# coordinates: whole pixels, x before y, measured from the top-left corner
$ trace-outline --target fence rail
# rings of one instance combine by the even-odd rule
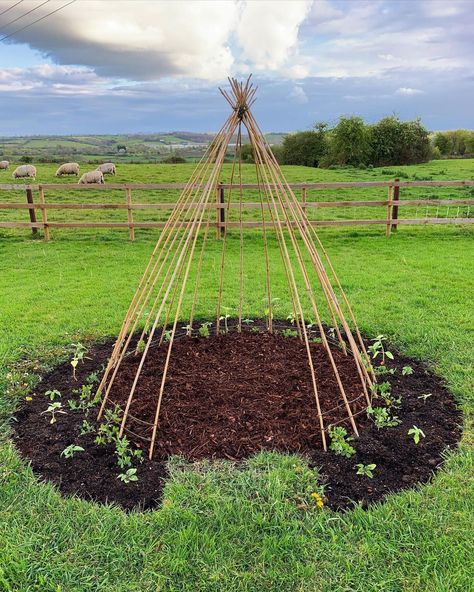
[[[144,184],[127,183],[123,184],[111,183],[104,185],[81,185],[69,184],[33,184],[29,185],[7,184],[0,184],[0,192],[25,192],[26,202],[0,202],[0,210],[28,210],[29,221],[8,221],[0,220],[0,228],[29,228],[34,234],[43,229],[45,241],[50,239],[50,229],[58,228],[128,228],[130,241],[135,239],[135,229],[143,228],[164,228],[166,221],[136,221],[132,212],[142,210],[172,210],[177,202],[150,203],[133,203],[132,191],[155,190],[181,190],[188,186],[180,183]],[[400,199],[401,188],[426,187],[467,187],[474,186],[474,180],[402,181],[396,179],[389,181],[322,183],[294,183],[288,184],[293,191],[302,193],[300,203],[304,209],[335,208],[386,207],[386,217],[367,219],[307,220],[312,226],[385,225],[387,236],[400,225],[451,224],[474,224],[474,217],[451,217],[399,218],[399,208],[409,206],[463,206],[474,207],[474,199]],[[237,222],[226,219],[225,210],[240,209],[240,202],[226,202],[226,190],[241,188],[240,185],[224,183],[217,185],[216,200],[205,207],[216,211],[215,225],[219,235],[227,227],[262,228],[262,221],[247,221]],[[46,191],[55,192],[59,190],[100,191],[124,191],[125,201],[121,203],[72,203],[50,202],[46,201]],[[93,221],[81,222],[56,222],[47,218],[50,210],[126,210],[128,220],[121,222],[114,221],[108,222]],[[387,188],[387,198],[382,200],[308,201],[308,190],[360,189],[364,188]],[[261,202],[243,202],[242,208],[246,210],[261,208]],[[243,189],[258,189],[258,184],[244,184]],[[37,221],[36,210],[41,214],[41,221]],[[265,204],[266,209],[275,207],[269,204]],[[38,198],[34,200],[34,191]]]

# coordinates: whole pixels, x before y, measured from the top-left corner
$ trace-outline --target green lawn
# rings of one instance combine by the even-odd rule
[[[275,454],[259,454],[240,469],[226,462],[189,468],[173,461],[162,508],[152,512],[126,514],[117,507],[104,507],[74,499],[63,499],[52,486],[39,482],[14,450],[7,437],[6,421],[11,415],[23,382],[33,383],[35,367],[44,368],[63,356],[68,343],[116,334],[157,233],[140,231],[134,244],[128,241],[123,231],[55,231],[53,242],[33,241],[26,231],[2,231],[0,243],[0,362],[1,418],[3,422],[0,450],[0,590],[26,592],[172,591],[423,592],[471,591],[474,568],[474,466],[472,416],[474,408],[474,322],[472,302],[474,291],[474,227],[404,228],[387,240],[383,228],[325,229],[320,233],[365,333],[385,333],[402,352],[427,361],[452,389],[466,417],[460,451],[450,456],[431,484],[396,495],[364,512],[359,507],[343,515],[325,510],[297,508],[317,479],[301,459]],[[181,181],[189,171],[188,166],[161,168],[131,165],[119,173],[117,181]],[[288,169],[289,181],[383,179],[381,171],[325,171],[292,167]],[[433,178],[472,178],[473,161],[444,161],[407,169],[410,175],[434,175],[434,171],[447,171]],[[246,234],[246,256],[257,277],[261,264],[261,244],[257,234]],[[262,315],[258,277],[245,305],[248,315]],[[230,267],[239,265],[238,241],[230,238],[228,255]],[[232,277],[225,286],[224,301],[233,306],[235,281]],[[221,245],[212,238],[209,255],[211,273]],[[199,306],[203,317],[214,312],[211,298]],[[20,386],[13,389],[6,373],[12,368]],[[211,296],[212,276],[202,285]],[[18,376],[19,369],[30,372],[27,377]]]

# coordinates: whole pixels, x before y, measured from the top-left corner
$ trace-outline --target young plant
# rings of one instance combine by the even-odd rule
[[[117,463],[120,468],[123,469],[126,467],[130,467],[132,464],[133,457],[141,460],[143,455],[142,451],[138,449],[132,450],[130,446],[130,443],[126,436],[119,438],[117,436],[115,447],[115,453],[117,457]]]
[[[219,320],[222,321],[223,319],[224,323],[224,331],[226,335],[229,331],[228,324],[228,319],[230,318],[230,314],[228,314],[229,309],[227,307],[223,307],[223,308],[226,313],[226,314],[219,317]]]
[[[249,325],[255,322],[251,319],[247,318],[245,319],[244,319],[241,321],[247,325]]]
[[[426,400],[433,395],[431,394],[433,393],[428,393],[426,394],[422,394],[417,397],[417,398],[422,399],[426,404]]]
[[[286,317],[286,321],[287,319],[293,326],[295,323],[295,315],[292,313]]]
[[[137,344],[136,349],[137,353],[143,353],[145,349],[145,341],[142,339],[140,339]]]
[[[55,398],[60,398],[61,396],[61,394],[59,390],[53,389],[54,390],[49,390],[45,392],[45,395],[52,401],[54,401]]]
[[[360,463],[355,466],[357,469],[356,474],[359,475],[367,476],[369,478],[373,478],[373,472],[376,467],[376,464],[369,464],[365,465],[362,463]]]
[[[61,452],[61,456],[63,456],[68,459],[73,457],[77,451],[78,452],[84,451],[83,447],[72,444],[68,446]]]
[[[411,366],[407,365],[402,368],[402,375],[405,376],[412,375],[414,372],[413,368]]]
[[[171,338],[172,332],[171,330],[167,330],[163,335],[163,340],[166,344],[167,343],[169,342]]]
[[[66,412],[62,410],[62,406],[61,402],[57,401],[50,404],[46,410],[46,411],[42,412],[42,414],[50,413],[51,415],[50,424],[54,424],[57,420],[56,415],[59,414],[66,414]]]
[[[385,365],[385,357],[391,360],[395,359],[394,358],[393,354],[389,351],[385,349],[384,343],[386,339],[384,335],[378,335],[375,339],[371,340],[374,342],[368,347],[368,352],[373,356],[371,357],[375,360],[380,354],[382,359],[381,360],[380,365]]]
[[[205,338],[209,338],[210,335],[209,328],[213,324],[210,322],[205,322],[200,325],[198,332],[200,336]]]
[[[86,435],[95,432],[95,427],[86,419],[84,419],[81,425],[80,431],[80,435]]]
[[[83,344],[79,343],[74,344],[70,344],[73,349],[73,357],[71,361],[71,364],[73,368],[73,376],[76,380],[76,369],[80,361],[84,361],[85,354],[87,353],[87,348]]]
[[[87,376],[86,381],[86,383],[90,385],[93,385],[99,382],[98,372],[92,372]]]
[[[419,428],[415,425],[413,425],[413,427],[408,430],[408,435],[412,435],[415,445],[419,444],[421,437],[424,438],[426,437],[425,433]]]
[[[298,335],[297,331],[290,329],[285,329],[282,331],[282,335],[285,337],[295,337]]]
[[[123,482],[123,483],[127,484],[133,481],[138,481],[138,476],[136,475],[137,469],[135,468],[130,468],[124,473],[119,474],[117,478]]]
[[[387,407],[399,407],[401,404],[401,397],[393,395],[391,391],[391,384],[387,381],[380,383],[374,383],[371,388],[372,393],[374,398],[383,400],[383,401]]]
[[[348,443],[354,439],[348,436],[345,428],[341,426],[329,426],[328,433],[331,439],[331,443],[329,447],[332,451],[339,455],[349,458],[354,455],[357,451]]]
[[[272,298],[271,301],[271,307],[272,311],[271,316],[273,320],[273,312],[277,306],[278,302],[279,302],[280,298]],[[267,306],[264,310],[264,315],[269,321],[270,313],[270,306]],[[263,300],[267,300],[265,297]]]
[[[372,418],[377,428],[379,429],[387,427],[393,427],[398,425],[402,422],[398,417],[394,415],[392,416],[387,408],[383,407],[367,407],[367,415]]]

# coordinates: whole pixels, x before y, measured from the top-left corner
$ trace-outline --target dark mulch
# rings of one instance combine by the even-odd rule
[[[452,397],[440,380],[419,363],[396,354],[389,367],[396,368],[396,374],[381,378],[391,382],[393,392],[402,398],[402,406],[395,412],[403,422],[398,426],[378,430],[363,412],[356,417],[361,436],[352,443],[358,452],[349,459],[322,450],[305,347],[298,339],[247,331],[209,338],[182,338],[175,342],[161,411],[155,457],[138,465],[138,482],[124,484],[116,478],[119,472],[113,446],[94,444],[94,434],[79,435],[85,412],[69,410],[67,400],[78,397],[72,392],[86,382],[88,374],[103,367],[111,350],[111,344],[99,344],[91,348],[84,363],[78,366],[77,381],[73,379],[69,361],[43,378],[32,401],[26,403],[17,415],[14,438],[21,455],[30,460],[35,473],[57,484],[64,494],[76,494],[87,499],[114,502],[128,509],[138,506],[149,508],[158,505],[166,475],[166,458],[175,454],[193,460],[212,458],[242,459],[262,449],[305,454],[313,466],[319,467],[327,484],[327,505],[334,509],[348,508],[355,501],[366,505],[388,494],[428,480],[442,461],[442,451],[455,446],[460,437],[461,417]],[[144,367],[131,409],[132,415],[144,421],[153,421],[166,351],[164,346],[153,348]],[[312,342],[311,348],[326,425],[342,421],[350,432],[330,364],[321,344]],[[353,411],[363,411],[365,404],[356,370],[351,359],[334,346],[333,353],[349,398],[356,399]],[[113,390],[113,400],[121,404],[126,399],[138,362],[136,357],[128,356],[122,365]],[[43,394],[49,389],[59,389],[66,415],[59,415],[56,424],[49,424],[49,415],[42,414],[50,402]],[[377,464],[373,479],[356,475],[356,463]],[[72,442],[86,449],[68,460],[61,456],[62,450]],[[414,424],[422,429],[427,436],[416,446],[407,432]],[[150,429],[132,419],[129,428],[147,437]],[[415,370],[412,375],[402,377],[401,368],[408,364]],[[129,435],[132,441],[147,452],[147,442]],[[96,413],[94,409],[87,419],[93,424]],[[426,401],[418,397],[426,393],[432,393]]]

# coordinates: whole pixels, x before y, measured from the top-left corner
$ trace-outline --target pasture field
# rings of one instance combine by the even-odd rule
[[[291,166],[282,167],[289,183],[359,181],[388,181],[398,177],[402,180],[417,180],[472,179],[474,175],[474,159],[437,161],[415,166],[378,168],[361,170],[352,168],[333,170]],[[191,164],[118,164],[116,177],[106,176],[106,183],[164,183],[183,182],[188,179],[195,165]],[[125,192],[121,190],[106,191],[89,189],[85,191],[64,190],[46,190],[46,202],[67,203],[125,203]],[[87,221],[108,222],[127,222],[126,210],[48,210],[49,222],[82,222]],[[307,208],[309,219],[386,219],[386,206],[367,207]],[[308,191],[308,201],[387,200],[387,188],[360,188]],[[415,187],[401,189],[401,199],[462,199],[474,197],[474,187]],[[426,217],[453,218],[473,217],[474,209],[468,206],[431,206],[403,206],[399,212],[399,218],[421,218]],[[178,190],[133,190],[133,203],[148,203],[175,202],[179,194]],[[56,183],[60,184],[75,183],[76,177],[55,178],[54,174],[58,165],[52,164],[39,164],[37,183]],[[170,210],[135,210],[134,221],[150,222],[166,220]],[[24,210],[0,210],[0,221],[29,221],[28,212]],[[256,183],[255,165],[245,164],[242,168],[243,183]],[[26,201],[23,193],[0,191],[0,201]],[[244,221],[260,220],[260,209],[244,210]],[[225,164],[222,173],[222,182],[230,181],[232,173],[232,164]],[[244,201],[259,201],[258,192],[247,189],[244,194]],[[7,171],[0,171],[0,183],[12,183],[11,168]],[[228,215],[229,220],[238,221],[238,210],[233,208]],[[81,172],[94,169],[92,165],[82,165]],[[15,180],[16,185],[24,185],[26,180]],[[230,199],[236,201],[238,196],[236,191]]]
[[[447,382],[464,413],[464,434],[458,451],[449,454],[430,484],[394,495],[366,511],[358,507],[346,514],[298,506],[315,474],[308,471],[304,459],[277,454],[259,454],[239,467],[227,462],[187,466],[174,459],[161,507],[154,511],[128,514],[115,507],[62,498],[54,487],[39,480],[17,454],[8,437],[8,425],[38,375],[68,356],[68,345],[116,335],[157,236],[157,231],[137,231],[137,241],[128,242],[125,230],[55,230],[50,243],[32,239],[29,231],[0,231],[0,590],[11,592],[178,592],[265,592],[465,592],[472,589],[474,566],[474,433],[472,423],[474,408],[474,327],[472,299],[474,292],[474,229],[471,225],[438,227],[404,227],[387,239],[382,228],[325,228],[319,233],[350,299],[362,330],[369,335],[384,334],[401,352],[424,361]],[[473,160],[437,161],[415,167],[398,167],[390,171],[329,170],[285,167],[289,182],[392,179],[401,171],[413,178],[473,179]],[[122,165],[117,172],[116,182],[184,182],[192,169],[189,165]],[[255,272],[244,280],[256,279],[244,311],[250,316],[262,316],[262,288],[258,279],[262,263],[261,236],[248,231],[245,238],[247,267]],[[222,244],[212,236],[209,252],[209,274],[203,285],[202,316],[214,315],[212,271],[217,269]],[[239,268],[239,243],[237,235],[229,235],[228,266]],[[234,306],[238,274],[229,274],[223,300]],[[55,166],[39,165],[39,182],[52,182]],[[469,192],[447,188],[417,190],[442,197]],[[376,190],[364,190],[364,197],[381,198]],[[277,253],[277,245],[270,240],[269,251]],[[282,268],[274,268],[284,284]],[[87,199],[105,199],[100,192]],[[279,312],[286,314],[284,301]]]

